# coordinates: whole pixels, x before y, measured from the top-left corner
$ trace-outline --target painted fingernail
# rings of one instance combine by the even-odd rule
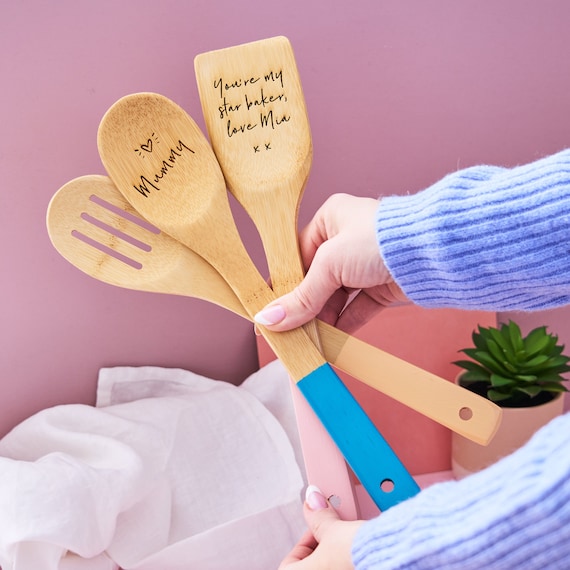
[[[326,498],[320,490],[319,488],[313,485],[309,485],[306,490],[305,497],[306,502],[310,509],[314,511],[322,510],[328,507],[328,504]]]
[[[254,317],[254,321],[262,325],[273,325],[277,324],[282,321],[285,317],[285,311],[281,305],[275,305],[268,307],[257,313]]]

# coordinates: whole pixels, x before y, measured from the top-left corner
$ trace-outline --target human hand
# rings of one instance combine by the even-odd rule
[[[392,278],[381,257],[375,235],[375,217],[378,206],[378,200],[371,198],[356,197],[345,194],[335,194],[326,201],[300,235],[299,242],[303,263],[308,270],[304,280],[291,292],[272,302],[256,315],[255,321],[275,331],[290,330],[317,317],[348,332],[353,332],[368,321],[378,310],[395,303],[408,300]]]
[[[306,499],[304,505],[304,515],[309,529],[282,562],[278,570],[354,570],[351,558],[351,549],[353,538],[363,521],[344,521],[340,520],[337,513],[324,496],[315,486],[308,486],[306,494]]]

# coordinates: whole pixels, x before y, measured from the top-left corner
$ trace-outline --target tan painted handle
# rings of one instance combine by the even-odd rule
[[[500,407],[488,400],[409,363],[342,332],[327,324],[319,321],[319,331],[325,351],[325,357],[334,365],[357,379],[475,442],[484,445],[488,444],[496,432],[501,420],[502,411]]]

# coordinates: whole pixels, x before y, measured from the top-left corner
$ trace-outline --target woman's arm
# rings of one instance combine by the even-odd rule
[[[570,413],[554,420],[536,434],[526,446],[487,469],[461,480],[437,484],[361,526],[353,543],[353,562],[357,570],[415,569],[420,570],[508,570],[512,569],[539,570],[570,568]]]
[[[393,278],[412,301],[426,307],[450,307],[496,311],[545,309],[568,304],[570,300],[570,149],[527,165],[509,169],[484,166],[469,168],[450,175],[422,192],[408,196],[387,197],[381,201],[376,220],[376,231],[382,257]]]

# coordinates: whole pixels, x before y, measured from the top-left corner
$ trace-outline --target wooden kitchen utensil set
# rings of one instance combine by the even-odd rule
[[[194,62],[203,111],[212,147],[186,111],[159,94],[141,93],[123,97],[106,112],[98,131],[98,150],[109,176],[86,176],[70,181],[55,194],[48,207],[47,226],[53,245],[66,259],[86,273],[102,281],[125,288],[197,297],[213,302],[249,319],[274,298],[292,289],[304,277],[297,244],[297,211],[311,165],[312,144],[303,94],[291,46],[286,38],[278,37],[199,55]],[[304,327],[280,334],[259,328],[379,509],[384,510],[418,493],[417,484],[334,371],[331,364],[470,439],[486,445],[493,436],[500,420],[500,409],[487,400],[356,339],[317,320]],[[263,241],[271,277],[271,289],[259,273],[243,245],[229,208],[227,187],[253,219]]]

